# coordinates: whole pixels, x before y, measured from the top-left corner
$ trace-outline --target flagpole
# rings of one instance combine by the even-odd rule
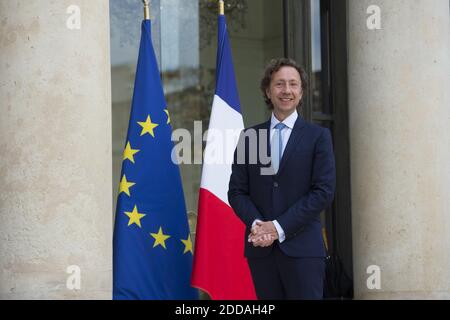
[[[223,17],[224,13],[224,2],[223,0],[219,0],[219,15],[222,15]]]
[[[149,0],[143,0],[144,6],[144,20],[150,20],[150,13],[149,4]]]

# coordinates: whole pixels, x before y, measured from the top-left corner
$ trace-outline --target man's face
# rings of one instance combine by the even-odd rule
[[[293,67],[287,66],[283,66],[276,72],[272,74],[271,82],[269,87],[266,92],[274,107],[274,113],[276,114],[288,116],[294,112],[299,104],[302,97],[301,79],[297,70]]]

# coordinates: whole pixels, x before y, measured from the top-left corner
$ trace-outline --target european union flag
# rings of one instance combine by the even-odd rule
[[[179,170],[178,165],[173,163],[171,157],[172,147],[170,117],[167,109],[156,59],[151,40],[151,20],[143,20],[139,54],[129,126],[124,152],[114,230],[113,277],[113,299],[198,299],[198,291],[190,286],[193,252]]]

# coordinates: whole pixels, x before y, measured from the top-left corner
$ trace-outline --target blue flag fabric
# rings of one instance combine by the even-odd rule
[[[131,112],[124,152],[114,228],[113,251],[113,299],[146,299],[163,300],[198,299],[198,291],[190,286],[193,250],[189,230],[184,197],[178,165],[173,163],[171,156],[172,149],[170,117],[167,109],[156,59],[151,40],[151,21],[145,20],[142,24],[142,31]]]

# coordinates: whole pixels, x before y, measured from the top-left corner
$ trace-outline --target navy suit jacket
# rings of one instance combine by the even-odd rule
[[[269,175],[261,174],[261,168],[270,168],[270,164],[261,155],[270,156],[270,121],[244,130],[241,134],[234,156],[228,194],[229,203],[237,215],[246,225],[246,233],[242,236],[245,243],[245,256],[249,258],[265,257],[270,254],[273,246],[263,248],[254,246],[246,240],[255,219],[266,221],[271,221],[276,219],[285,232],[286,240],[278,246],[287,255],[293,257],[325,257],[325,252],[322,235],[322,227],[320,219],[320,212],[326,209],[331,203],[334,197],[336,176],[334,156],[331,135],[329,129],[308,123],[299,116],[292,131],[281,160],[278,173]],[[241,154],[244,149],[246,154]],[[255,135],[257,143],[255,147]]]

